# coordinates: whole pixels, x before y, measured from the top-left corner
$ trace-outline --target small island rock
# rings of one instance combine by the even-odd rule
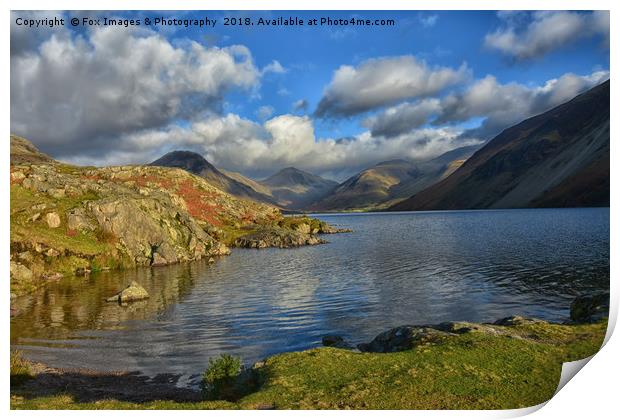
[[[149,298],[149,294],[141,285],[134,281],[132,281],[130,285],[115,295],[105,300],[108,302],[113,302],[126,303],[135,301],[144,300]]]

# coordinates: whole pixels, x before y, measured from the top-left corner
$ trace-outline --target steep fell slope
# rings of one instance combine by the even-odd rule
[[[471,209],[482,208],[562,207],[573,206],[609,206],[610,95],[610,82],[607,81],[566,103],[505,130],[476,153],[451,175],[445,179],[391,208],[393,210]]]

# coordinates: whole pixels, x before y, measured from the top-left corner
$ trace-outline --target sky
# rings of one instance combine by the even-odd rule
[[[216,166],[259,179],[286,167],[292,166],[339,181],[378,162],[394,159],[427,160],[459,147],[484,143],[507,127],[560,104],[609,78],[609,12],[386,11],[239,12],[209,11],[170,12],[36,12],[11,12],[11,132],[31,140],[38,148],[60,160],[77,164],[108,165],[148,163],[173,150],[190,150],[200,153]],[[309,18],[394,19],[392,26],[307,25]],[[69,25],[74,17],[140,19],[141,26]],[[212,27],[145,25],[145,17],[172,19],[216,19]],[[31,27],[16,24],[16,19],[40,19],[62,17],[67,25]],[[257,19],[274,19],[279,17],[304,19],[305,26],[260,26]],[[225,18],[249,19],[254,25],[223,26]]]

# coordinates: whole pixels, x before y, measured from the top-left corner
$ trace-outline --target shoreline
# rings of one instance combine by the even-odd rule
[[[93,408],[92,404],[110,408],[343,408],[339,405],[324,407],[304,403],[306,397],[294,395],[314,395],[316,383],[329,387],[331,382],[341,380],[344,388],[361,386],[375,388],[365,377],[378,378],[379,390],[385,394],[383,398],[400,397],[404,390],[391,387],[381,379],[386,371],[398,367],[393,380],[411,382],[412,392],[422,392],[418,379],[423,378],[431,393],[446,392],[435,388],[435,382],[449,379],[453,374],[469,376],[474,371],[495,381],[512,383],[521,377],[524,366],[528,366],[534,376],[521,385],[515,397],[522,398],[525,391],[530,402],[552,396],[559,377],[559,365],[550,371],[548,363],[560,363],[590,356],[600,349],[607,329],[607,321],[603,295],[578,298],[580,306],[570,308],[573,320],[559,323],[515,316],[501,319],[492,323],[446,322],[435,325],[409,325],[393,328],[378,335],[369,343],[358,345],[357,350],[336,336],[326,336],[323,341],[331,344],[300,351],[275,354],[242,371],[247,376],[257,378],[251,388],[244,383],[238,397],[231,400],[206,400],[197,389],[176,386],[181,375],[162,373],[149,377],[138,372],[118,371],[109,372],[84,369],[59,369],[31,362],[31,377],[18,384],[11,384],[11,408],[78,408]],[[368,400],[358,401],[355,397],[350,408],[383,408]],[[481,408],[508,408],[494,398],[493,402],[485,401]],[[303,383],[300,389],[281,387],[291,381]],[[461,402],[453,401],[440,408],[458,408]],[[531,382],[539,390],[530,394],[526,390]],[[449,366],[445,378],[437,373]],[[487,385],[475,382],[470,386],[483,387]],[[342,364],[348,365],[350,369],[342,370]]]

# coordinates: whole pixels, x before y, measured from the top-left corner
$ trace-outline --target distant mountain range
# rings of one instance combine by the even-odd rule
[[[221,171],[211,164],[201,155],[197,153],[189,151],[173,151],[163,156],[150,164],[150,166],[173,167],[181,168],[191,173],[199,176],[207,180],[210,184],[223,191],[241,198],[249,199],[270,204],[276,204],[268,191],[259,192],[251,184],[251,180],[247,179],[240,174],[227,174]]]
[[[483,146],[479,145],[458,148],[427,161],[415,162],[399,159],[379,163],[362,171],[340,183],[291,167],[283,169],[263,180],[253,180],[239,173],[218,169],[197,153],[186,151],[173,151],[151,163],[151,165],[182,168],[205,179],[216,188],[239,197],[276,205],[284,209],[301,211],[392,210],[418,210],[542,207],[609,206],[609,80],[566,103],[505,130]]]
[[[334,182],[295,168],[286,168],[266,179],[261,181],[253,180],[235,172],[219,170],[198,153],[187,151],[173,151],[152,162],[149,166],[175,167],[184,169],[207,180],[210,184],[221,190],[238,197],[271,204],[275,204],[285,209],[300,210],[329,192],[339,184]]]
[[[178,167],[206,179],[209,183],[223,191],[239,197],[276,205],[288,210],[317,211],[359,210],[385,208],[417,192],[449,175],[457,168],[475,151],[478,146],[471,146],[453,150],[429,161],[416,163],[404,160],[394,160],[380,163],[362,171],[340,184],[296,168],[288,167],[263,180],[253,180],[239,173],[218,169],[199,154],[191,151],[175,151],[168,153],[150,164],[151,166]]]
[[[296,209],[305,209],[314,202],[329,193],[338,186],[337,182],[325,179],[321,177],[292,167],[288,167],[283,169],[266,179],[260,182],[263,186],[270,188],[272,196],[285,208]]]
[[[362,171],[348,179],[338,186],[332,192],[313,204],[309,209],[319,211],[374,209],[386,207],[419,191],[446,177],[462,164],[480,146],[471,146],[456,149],[426,162],[413,162],[399,159],[383,162]]]
[[[392,206],[389,210],[418,210],[553,207],[610,206],[610,82],[608,81],[543,114],[533,117],[505,130],[479,150],[451,175],[402,202]]]

